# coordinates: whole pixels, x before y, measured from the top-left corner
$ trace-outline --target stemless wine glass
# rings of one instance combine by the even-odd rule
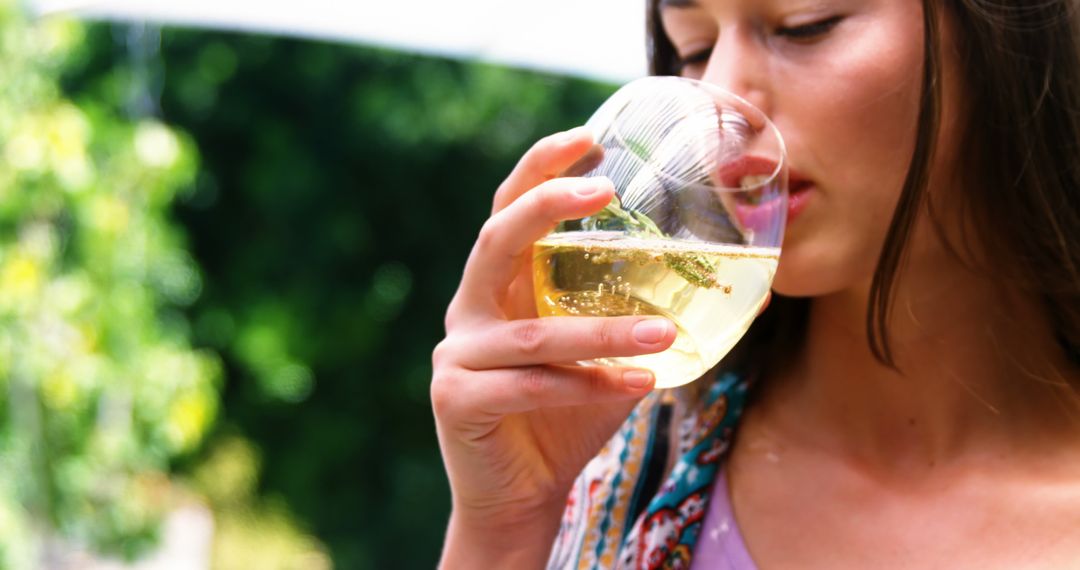
[[[541,316],[579,316],[662,315],[677,324],[677,337],[672,347],[658,354],[593,360],[585,364],[645,367],[655,373],[657,389],[679,386],[698,378],[722,359],[745,332],[766,299],[777,266],[787,213],[787,170],[784,144],[777,130],[761,111],[737,96],[707,83],[678,77],[647,77],[627,84],[606,101],[586,123],[597,141],[592,150],[564,176],[607,176],[614,184],[617,196],[598,214],[560,224],[555,231],[535,244],[533,266],[537,310]]]

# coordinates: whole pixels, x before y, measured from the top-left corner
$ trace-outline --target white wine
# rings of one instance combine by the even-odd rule
[[[541,316],[593,316],[660,315],[673,321],[677,327],[677,337],[672,347],[660,353],[640,356],[598,359],[600,364],[646,368],[655,372],[657,388],[669,388],[687,383],[699,377],[722,359],[744,333],[759,310],[769,289],[779,259],[779,249],[715,244],[643,237],[630,237],[623,233],[596,231],[551,234],[535,244],[533,266],[537,309]]]

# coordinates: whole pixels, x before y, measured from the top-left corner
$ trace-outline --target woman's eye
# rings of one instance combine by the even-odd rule
[[[788,27],[784,26],[778,27],[774,32],[775,36],[783,37],[796,42],[811,42],[820,38],[829,32],[844,19],[841,15],[827,18],[801,25]],[[707,64],[713,53],[713,47],[690,52],[685,55],[677,55],[677,72],[681,73],[693,67]]]
[[[680,72],[691,66],[707,64],[712,54],[713,48],[709,48],[683,55],[678,56],[677,66]]]
[[[780,27],[776,29],[775,35],[791,39],[797,41],[806,41],[816,39],[832,30],[843,18],[839,16],[835,16],[803,25],[788,27]]]

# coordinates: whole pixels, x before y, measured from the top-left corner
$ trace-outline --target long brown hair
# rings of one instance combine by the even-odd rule
[[[1070,362],[1080,366],[1080,31],[1072,0],[1044,0],[1023,4],[1006,0],[923,0],[924,46],[921,93],[915,144],[906,179],[873,276],[866,327],[869,346],[879,361],[894,367],[888,328],[894,286],[903,268],[908,239],[919,212],[924,210],[941,113],[940,16],[947,11],[958,35],[957,45],[967,91],[973,94],[966,102],[970,120],[960,138],[960,159],[966,171],[961,199],[972,235],[982,250],[993,252],[992,271],[1014,288],[1041,301],[1058,342]],[[724,364],[767,375],[782,365],[803,341],[809,300],[776,296]],[[677,55],[661,24],[659,0],[648,0],[647,32],[651,74],[674,75],[679,67]]]

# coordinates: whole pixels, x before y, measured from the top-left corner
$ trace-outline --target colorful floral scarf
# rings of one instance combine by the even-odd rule
[[[670,392],[655,392],[643,400],[598,455],[586,467],[573,485],[548,565],[548,570],[669,569],[688,569],[717,473],[745,404],[748,383],[736,374],[724,372],[715,379],[703,399],[690,408],[678,426],[678,459],[665,480],[660,480],[666,471],[673,401]]]

